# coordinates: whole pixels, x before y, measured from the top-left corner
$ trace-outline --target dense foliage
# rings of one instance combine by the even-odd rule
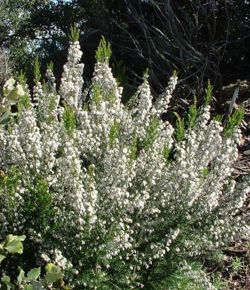
[[[57,290],[62,289],[66,290],[70,288],[64,285],[63,278],[63,273],[59,267],[51,263],[48,263],[45,268],[45,277],[41,278],[41,267],[30,269],[27,273],[20,267],[18,267],[19,273],[17,277],[16,281],[11,281],[11,277],[5,272],[2,276],[0,285],[1,289],[14,290],[14,289],[35,290],[50,289]],[[17,236],[10,234],[6,238],[0,245],[0,261],[1,267],[9,269],[10,263],[11,255],[16,254],[23,254],[23,242],[26,237],[24,236]]]
[[[233,165],[237,158],[237,147],[240,137],[238,126],[243,112],[235,112],[224,129],[218,118],[210,120],[210,104],[212,97],[212,86],[208,85],[205,105],[199,110],[193,105],[185,121],[179,117],[175,128],[160,118],[166,112],[177,81],[176,73],[170,78],[168,86],[154,103],[147,75],[126,107],[122,102],[122,89],[115,80],[109,67],[110,47],[103,38],[96,53],[97,60],[88,97],[82,90],[83,82],[82,74],[84,66],[80,61],[82,54],[78,40],[79,32],[73,28],[67,62],[64,66],[60,87],[57,92],[51,64],[47,70],[46,81],[42,82],[38,64],[36,60],[32,100],[23,75],[16,79],[9,79],[4,86],[1,102],[1,113],[0,142],[0,240],[3,241],[8,234],[25,235],[27,251],[18,259],[25,272],[43,263],[53,262],[64,271],[67,283],[74,289],[167,289],[215,289],[208,277],[197,262],[199,258],[225,246],[238,235],[245,236],[250,232],[244,215],[239,215],[250,189],[249,176],[236,183],[232,177]],[[14,264],[6,264],[0,271],[1,276],[7,271],[13,280],[17,272],[11,270]]]
[[[173,70],[178,70],[180,83],[177,89],[184,93],[178,97],[186,97],[194,92],[199,95],[203,92],[204,84],[209,77],[220,91],[223,85],[233,82],[238,78],[243,79],[249,79],[250,64],[249,45],[250,34],[249,1],[236,1],[194,0],[171,1],[167,0],[159,1],[100,0],[96,1],[82,0],[35,1],[11,0],[1,2],[0,17],[0,28],[2,32],[0,39],[0,43],[10,48],[12,57],[18,69],[22,68],[31,74],[31,63],[27,60],[38,54],[44,61],[53,60],[56,64],[56,78],[59,82],[63,64],[66,60],[67,35],[72,24],[76,23],[82,32],[80,42],[86,52],[86,56],[83,56],[85,64],[85,74],[89,79],[92,75],[94,64],[94,50],[102,34],[111,42],[113,49],[112,61],[115,75],[125,87],[127,93],[131,92],[141,80],[144,70],[149,67],[150,82],[154,92],[161,92],[166,84],[166,76],[170,77]]]

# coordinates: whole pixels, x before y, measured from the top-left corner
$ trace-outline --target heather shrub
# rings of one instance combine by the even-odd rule
[[[122,91],[113,76],[109,66],[110,48],[103,38],[96,54],[97,59],[89,96],[82,91],[83,82],[82,75],[84,65],[80,63],[81,53],[76,31],[72,31],[70,46],[59,89],[57,92],[51,65],[47,69],[46,81],[42,82],[38,63],[35,67],[35,85],[31,95],[22,77],[6,83],[1,106],[8,106],[7,97],[14,91],[17,113],[9,115],[9,120],[0,126],[0,162],[1,166],[0,187],[0,237],[2,241],[8,233],[26,236],[27,251],[21,261],[30,268],[42,263],[53,262],[64,271],[66,280],[73,289],[164,289],[170,286],[175,289],[214,289],[202,268],[192,263],[216,249],[221,248],[238,236],[246,236],[250,229],[245,217],[239,214],[249,190],[249,175],[237,182],[232,178],[233,166],[237,158],[237,145],[240,139],[239,124],[241,114],[236,112],[225,129],[217,119],[211,120],[210,115],[211,86],[207,89],[206,104],[198,110],[194,105],[185,120],[178,116],[176,128],[161,119],[162,114],[167,112],[170,99],[177,82],[176,73],[171,77],[168,86],[160,97],[153,103],[146,73],[143,82],[126,107],[121,101]],[[196,286],[185,286],[188,280]],[[184,278],[179,282],[180,272]]]

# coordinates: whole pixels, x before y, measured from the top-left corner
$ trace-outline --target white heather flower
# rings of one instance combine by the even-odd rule
[[[17,84],[17,86],[16,87],[18,96],[20,96],[20,97],[25,95],[25,92],[23,86],[21,84]]]
[[[68,61],[64,66],[64,70],[61,81],[60,90],[60,94],[62,98],[68,105],[73,107],[74,109],[78,109],[81,104],[81,95],[82,91],[83,81],[82,75],[84,66],[83,64],[79,63],[82,55],[80,48],[79,42],[78,41],[70,43],[68,55]]]
[[[122,89],[118,87],[117,83],[107,62],[96,64],[90,92],[90,100],[83,107],[82,80],[83,65],[79,63],[82,55],[78,41],[70,44],[68,60],[64,68],[59,94],[56,90],[54,77],[51,71],[47,72],[48,82],[42,86],[37,82],[34,92],[37,97],[37,105],[23,108],[8,126],[0,126],[0,169],[7,175],[16,175],[10,191],[3,186],[0,196],[1,211],[0,213],[1,233],[28,231],[39,246],[39,254],[48,253],[48,248],[52,248],[49,256],[54,257],[57,264],[64,269],[72,268],[72,272],[89,275],[89,271],[108,276],[107,267],[112,272],[115,263],[124,266],[132,272],[124,278],[129,288],[137,289],[141,285],[140,279],[147,269],[168,255],[176,255],[186,258],[198,256],[225,245],[240,234],[245,236],[249,235],[249,227],[246,217],[239,218],[238,214],[246,202],[250,182],[248,175],[240,181],[232,181],[233,165],[237,158],[237,146],[241,136],[237,128],[231,137],[224,136],[222,123],[210,120],[210,106],[203,107],[194,127],[186,131],[185,138],[180,142],[175,142],[174,129],[168,122],[163,122],[160,117],[167,109],[177,80],[175,76],[170,79],[168,87],[154,104],[146,77],[135,95],[136,100],[131,109],[121,103]],[[212,289],[203,274],[183,265],[187,276],[194,275],[195,281],[204,282],[208,289]],[[42,221],[34,219],[34,212],[28,213],[34,199],[36,214],[41,215]],[[74,120],[63,118],[68,105],[73,112]],[[79,288],[92,287],[92,281],[77,281]],[[16,82],[11,79],[5,87],[7,91],[15,89]],[[29,96],[27,88],[23,86],[25,93]],[[48,260],[48,256],[42,255],[43,259]]]
[[[177,84],[177,76],[173,75],[170,79],[167,87],[162,94],[158,97],[156,103],[155,101],[153,112],[157,114],[159,116],[164,113],[167,112],[170,100],[172,96],[174,90]]]
[[[37,107],[40,102],[41,104],[41,99],[45,97],[44,94],[42,86],[43,85],[39,82],[37,82],[33,89],[33,96],[32,105],[33,103],[34,107]]]
[[[50,263],[50,259],[48,255],[44,253],[41,255],[41,257],[44,261],[48,263],[49,261]]]

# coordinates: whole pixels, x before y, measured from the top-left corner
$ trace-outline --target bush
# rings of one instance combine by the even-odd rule
[[[16,68],[24,69],[31,84],[30,74],[32,63],[28,60],[38,54],[42,61],[42,70],[46,61],[53,60],[56,64],[55,76],[59,82],[65,57],[67,42],[66,37],[73,22],[83,31],[80,42],[86,53],[84,57],[85,69],[84,73],[88,81],[92,75],[94,63],[94,51],[101,34],[112,43],[113,51],[112,61],[114,68],[115,75],[125,88],[124,95],[128,98],[141,80],[144,69],[149,67],[151,88],[155,95],[163,90],[166,84],[166,80],[171,74],[174,69],[180,71],[179,78],[180,82],[172,102],[184,107],[194,92],[199,98],[203,93],[206,81],[209,77],[215,86],[220,102],[226,102],[222,98],[221,91],[223,86],[233,83],[238,79],[244,80],[249,79],[250,63],[249,45],[250,33],[250,3],[246,1],[185,0],[173,1],[168,0],[156,1],[101,0],[39,1],[10,0],[0,3],[1,28],[0,43],[10,48],[11,56]]]
[[[5,85],[4,101],[14,91],[17,114],[9,114],[9,120],[0,126],[0,162],[1,166],[0,189],[0,238],[4,239],[8,233],[27,235],[27,251],[22,261],[31,268],[44,259],[53,261],[64,270],[67,281],[74,289],[137,289],[141,287],[148,289],[166,289],[166,285],[184,285],[188,279],[203,289],[214,289],[203,271],[192,263],[200,257],[226,245],[238,235],[249,233],[246,221],[239,213],[244,204],[249,187],[249,175],[236,184],[232,177],[233,165],[237,158],[237,145],[240,137],[238,112],[231,120],[227,131],[218,120],[210,120],[211,85],[207,91],[207,102],[199,111],[192,106],[187,120],[178,119],[176,130],[171,124],[162,121],[161,116],[167,111],[169,102],[177,81],[175,73],[170,79],[168,87],[157,101],[153,103],[146,73],[143,82],[126,108],[121,101],[122,88],[118,86],[108,65],[110,53],[108,45],[103,39],[96,54],[97,58],[89,99],[82,92],[83,81],[82,77],[83,65],[79,63],[82,54],[78,42],[72,34],[68,57],[61,80],[60,91],[56,92],[51,65],[47,71],[47,82],[41,82],[37,64],[33,98],[34,102],[30,102],[30,94],[22,77]],[[180,272],[185,276],[179,284]],[[9,102],[3,102],[2,106],[9,107]]]

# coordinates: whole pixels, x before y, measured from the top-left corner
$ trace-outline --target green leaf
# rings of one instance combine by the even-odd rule
[[[21,285],[25,280],[25,273],[20,267],[20,271],[19,274],[17,278],[18,285]]]
[[[25,73],[21,70],[18,76],[18,80],[20,84],[25,85],[27,83],[27,79]]]
[[[205,167],[200,170],[200,174],[202,178],[205,178],[209,175],[210,171],[208,167]]]
[[[110,58],[112,53],[111,48],[111,47],[110,43],[106,42],[106,41],[103,35],[102,37],[97,50],[96,53],[96,58],[97,62],[102,62],[100,63],[108,62]]]
[[[57,266],[51,263],[49,263],[49,265],[48,263],[46,267],[45,270],[46,268],[46,273],[45,278],[48,283],[53,283],[63,278],[63,275],[60,268]]]
[[[30,285],[25,285],[24,288],[24,290],[34,290],[33,286],[29,284]]]
[[[12,239],[17,240],[23,242],[26,238],[26,236],[25,235],[17,236],[11,234],[7,236],[7,239]]]
[[[132,141],[132,142],[130,146],[130,154],[129,156],[131,161],[133,161],[137,158],[138,148],[137,149],[138,142],[137,138],[134,138]]]
[[[54,67],[54,64],[51,60],[47,65],[47,69],[53,71]]]
[[[94,104],[98,106],[98,104],[99,106],[102,100],[101,90],[100,87],[95,84],[94,84],[92,88],[92,95],[91,100]]]
[[[15,289],[15,285],[11,283],[10,278],[9,276],[5,275],[1,278],[1,282],[5,284],[7,286],[7,290]]]
[[[176,122],[176,128],[175,133],[177,141],[180,141],[184,139],[185,135],[185,124],[184,119],[179,116],[178,113],[174,112],[174,116],[175,115],[177,119]]]
[[[2,116],[1,114],[0,120],[0,124],[2,125],[7,124],[10,120],[11,116],[9,111],[5,112]]]
[[[226,136],[232,136],[236,127],[240,125],[244,118],[245,110],[243,106],[241,106],[230,116],[228,116],[228,117],[225,128],[225,132]]]
[[[34,268],[30,270],[27,274],[27,278],[31,280],[37,280],[40,275],[41,271],[40,267],[36,268]]]
[[[14,88],[13,90],[8,93],[8,95],[6,95],[6,99],[12,104],[16,104],[19,98],[20,97],[19,92],[17,88]]]
[[[119,137],[120,129],[120,123],[115,120],[110,129],[109,136],[109,141],[111,148],[113,148],[116,142]]]
[[[179,71],[175,70],[173,72],[173,77],[177,77],[178,76],[178,72]]]
[[[9,243],[8,244],[6,247],[6,249],[8,252],[13,254],[16,253],[22,254],[23,252],[23,246],[21,242],[16,240],[14,240]]]
[[[1,282],[2,282],[7,285],[8,284],[10,283],[10,277],[5,275],[1,278]]]
[[[41,65],[39,61],[38,57],[35,58],[34,69],[34,77],[35,83],[39,82],[41,78],[41,70],[40,72]]]
[[[22,254],[23,252],[23,248],[22,241],[24,241],[26,237],[24,235],[22,236],[15,236],[11,234],[7,236],[6,241],[5,249],[10,253],[15,254],[15,253]]]
[[[80,31],[76,26],[76,25],[72,26],[71,25],[70,31],[69,38],[71,42],[74,42],[79,41],[80,35]]]
[[[158,133],[159,123],[160,125],[159,120],[157,116],[152,116],[148,126],[146,130],[146,135],[144,139],[141,144],[143,149],[147,150],[151,147],[155,140],[157,136]]]
[[[36,290],[44,290],[45,289],[41,283],[42,282],[36,281],[32,281],[31,284],[32,282],[32,286],[33,288],[31,289]]]
[[[221,123],[223,119],[223,115],[216,115],[213,119],[213,120]]]
[[[0,263],[7,257],[5,256],[0,254]]]
[[[95,172],[95,165],[94,164],[90,164],[88,167],[88,175],[91,177],[93,177]]]
[[[195,123],[197,119],[198,114],[197,105],[197,99],[195,95],[194,97],[194,101],[193,105],[190,106],[187,117],[187,127],[189,128],[193,128],[195,125]]]
[[[168,161],[171,151],[171,149],[166,145],[164,145],[163,150],[163,155],[165,162],[166,165],[169,164],[169,159]]]
[[[6,105],[0,105],[0,113],[3,113],[8,112],[8,107],[7,109]]]
[[[66,130],[69,134],[73,132],[75,130],[76,126],[76,117],[75,112],[73,108],[67,105],[65,105],[63,116],[64,125]]]
[[[18,111],[20,111],[24,108],[29,108],[30,106],[30,99],[28,95],[25,95],[21,97],[18,104]]]
[[[210,82],[210,80],[208,80],[207,88],[205,90],[205,97],[206,95],[205,99],[205,103],[207,107],[211,102],[213,98],[213,87]]]

